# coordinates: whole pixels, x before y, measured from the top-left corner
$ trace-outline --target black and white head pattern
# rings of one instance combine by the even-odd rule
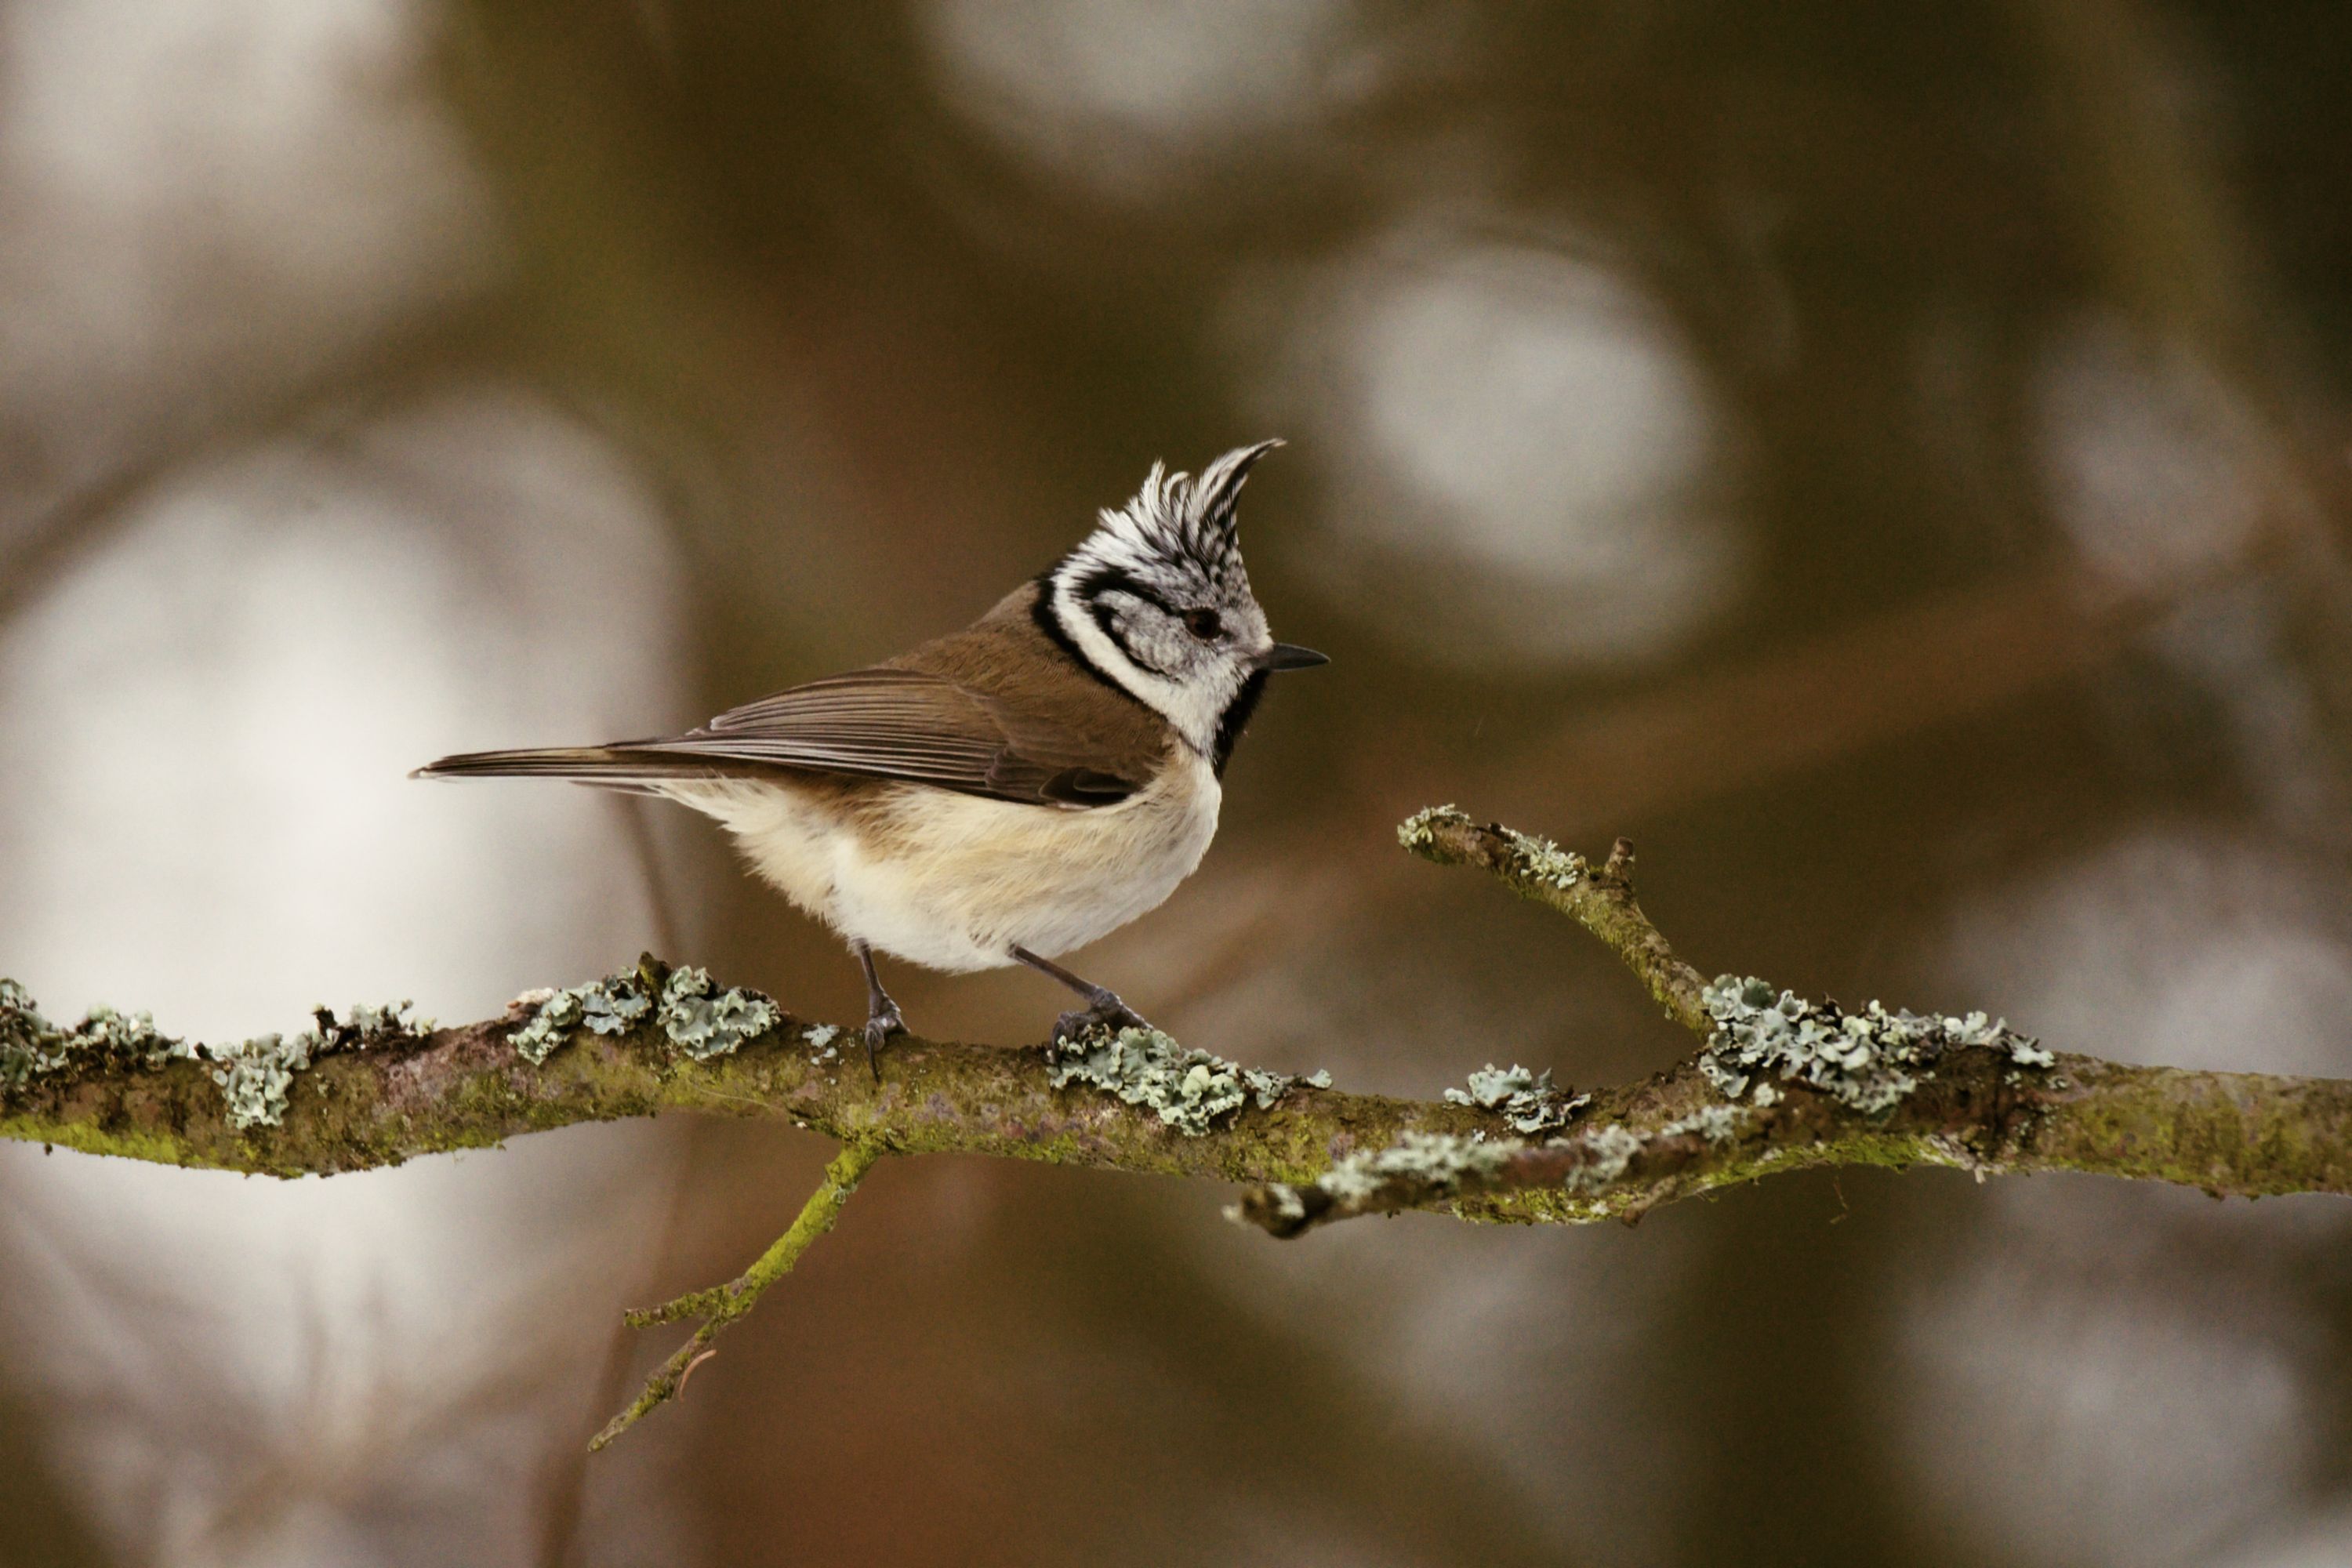
[[[1252,594],[1237,538],[1236,501],[1249,469],[1280,441],[1269,440],[1225,453],[1195,479],[1156,463],[1135,497],[1121,508],[1102,510],[1097,529],[1045,575],[1037,609],[1039,623],[1054,640],[1094,672],[1158,711],[1220,772],[1259,697],[1266,676],[1259,662],[1274,646],[1264,613]]]

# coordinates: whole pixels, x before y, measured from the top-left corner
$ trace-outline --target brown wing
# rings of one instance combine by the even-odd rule
[[[655,789],[679,778],[751,776],[781,768],[910,782],[1013,802],[1085,806],[1112,805],[1139,790],[1165,761],[1170,742],[1166,722],[1134,699],[1084,669],[1050,644],[1035,617],[1036,586],[1016,589],[972,627],[914,648],[888,665],[814,681],[740,707],[679,736],[598,746],[478,752],[446,758],[417,771],[421,776],[527,775],[558,777],[617,789]]]
[[[1106,768],[1099,742],[1016,705],[937,675],[912,669],[882,667],[814,681],[732,710],[685,735],[637,748],[669,755],[904,780],[1012,801],[1102,805],[1124,799],[1144,783],[1139,770]]]
[[[1111,805],[1135,793],[1149,773],[1140,758],[1114,756],[1076,727],[1039,717],[1039,704],[1007,701],[933,673],[886,667],[845,674],[800,686],[729,711],[682,735],[598,746],[478,752],[445,758],[417,772],[426,777],[513,775],[557,777],[618,789],[646,789],[675,779],[761,775],[777,768],[904,781],[1019,803],[1082,806]]]

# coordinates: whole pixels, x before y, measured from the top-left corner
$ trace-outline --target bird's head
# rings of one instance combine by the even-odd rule
[[[1255,461],[1282,442],[1269,440],[1225,453],[1195,478],[1154,465],[1137,494],[1122,507],[1102,510],[1097,528],[1045,575],[1040,607],[1063,645],[1107,678],[1160,713],[1220,771],[1271,673],[1326,663],[1323,654],[1275,641],[1248,581],[1238,542],[1236,507],[1240,489]]]

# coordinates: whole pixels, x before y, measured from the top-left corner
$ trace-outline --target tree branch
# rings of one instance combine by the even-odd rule
[[[1180,1133],[1150,1100],[1125,1101],[1081,1083],[1055,1089],[1045,1051],[917,1039],[891,1040],[880,1085],[846,1068],[833,1029],[782,1014],[741,1048],[696,1058],[646,1017],[609,1036],[580,1026],[538,1066],[512,1043],[530,1019],[536,995],[495,1019],[322,1056],[291,1080],[282,1118],[265,1126],[235,1126],[215,1068],[181,1057],[150,1068],[91,1050],[44,1072],[0,1075],[0,1136],[102,1154],[265,1175],[335,1175],[570,1125],[682,1110],[780,1120],[898,1154],[980,1154],[1263,1184],[1311,1184],[1343,1158],[1396,1148],[1407,1133],[1504,1146],[1515,1130],[1496,1110],[1286,1085],[1266,1107],[1238,1106],[1201,1136]],[[2352,1083],[2142,1067],[2061,1054],[2048,1069],[2024,1069],[2000,1047],[1963,1044],[1945,1051],[1917,1089],[1874,1115],[1793,1080],[1769,1108],[1744,1102],[1734,1136],[1674,1126],[1727,1104],[1699,1055],[1644,1081],[1597,1090],[1566,1138],[1543,1139],[1484,1167],[1333,1205],[1328,1215],[1440,1207],[1475,1220],[1596,1220],[1780,1171],[1835,1163],[1937,1163],[1977,1171],[2078,1171],[2179,1183],[2233,1196],[2352,1191]],[[1444,811],[1406,822],[1406,845],[1440,863],[1473,864],[1579,921],[1622,956],[1671,1017],[1701,1037],[1716,1032],[1696,973],[1673,952],[1633,900],[1630,847],[1596,870],[1547,843]],[[1612,1128],[1643,1141],[1621,1169],[1597,1146]]]
[[[1986,1174],[2063,1170],[2196,1185],[2216,1196],[2352,1192],[2352,1081],[2137,1067],[2038,1048],[2038,1043],[1974,1018],[1911,1019],[1913,1059],[1893,1064],[1902,1091],[1885,1106],[1855,1104],[1884,1087],[1900,1031],[1877,1030],[1878,1062],[1763,1074],[1753,1100],[1726,1098],[1727,1080],[1740,1067],[1738,1043],[1726,1037],[1747,1012],[1835,1020],[1841,1013],[1781,995],[1761,1007],[1727,979],[1710,988],[1653,926],[1634,898],[1633,847],[1621,837],[1601,868],[1543,840],[1443,807],[1421,813],[1400,828],[1400,842],[1424,859],[1486,869],[1517,892],[1579,921],[1624,962],[1669,1016],[1706,1042],[1699,1053],[1650,1080],[1598,1093],[1574,1135],[1467,1150],[1423,1144],[1420,1160],[1341,1160],[1316,1184],[1261,1184],[1238,1205],[1239,1215],[1283,1237],[1357,1215],[1441,1206],[1469,1216],[1578,1221],[1638,1215],[1664,1202],[1787,1171],[1830,1165],[1947,1165]],[[1786,1052],[1768,1065],[1792,1067]]]
[[[1715,1025],[1704,1007],[1704,977],[1678,957],[1640,908],[1633,890],[1634,849],[1628,839],[1618,837],[1604,866],[1598,870],[1550,841],[1493,824],[1482,827],[1451,806],[1428,809],[1405,822],[1398,830],[1399,842],[1409,851],[1440,865],[1474,867],[1494,875],[1518,894],[1575,919],[1620,957],[1672,1020],[1705,1038]]]
[[[1811,1166],[1936,1164],[1987,1173],[2068,1170],[2187,1184],[2223,1195],[2352,1192],[2352,1082],[2143,1068],[2051,1052],[1983,1019],[1927,1018],[1804,1002],[1751,982],[1705,984],[1640,910],[1624,843],[1597,869],[1556,846],[1447,810],[1421,814],[1400,832],[1410,849],[1442,863],[1474,865],[1582,924],[1621,957],[1670,1016],[1706,1042],[1695,1056],[1653,1078],[1573,1099],[1525,1074],[1475,1074],[1465,1103],[1405,1101],[1251,1074],[1157,1037],[1129,1037],[1078,1065],[1038,1050],[901,1038],[885,1055],[883,1083],[846,1068],[833,1029],[795,1019],[745,992],[705,998],[748,1019],[740,1044],[644,1004],[686,974],[654,964],[588,997],[593,1022],[545,994],[521,1000],[502,1017],[409,1037],[327,1024],[307,1068],[286,1079],[276,1121],[257,1123],[252,1096],[236,1115],[219,1080],[252,1045],[131,1060],[106,1043],[126,1026],[106,1013],[34,1051],[37,1016],[0,1010],[0,1136],[169,1163],[289,1176],[362,1169],[571,1124],[681,1110],[781,1119],[824,1131],[864,1154],[976,1153],[1250,1184],[1236,1214],[1281,1236],[1354,1215],[1431,1208],[1477,1220],[1575,1222],[1635,1215],[1683,1196]],[[754,1268],[787,1267],[815,1232]]]

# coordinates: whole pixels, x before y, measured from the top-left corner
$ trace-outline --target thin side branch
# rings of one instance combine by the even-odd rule
[[[1618,837],[1605,864],[1597,868],[1549,841],[1495,824],[1482,826],[1453,808],[1434,808],[1419,814],[1399,828],[1400,842],[1411,852],[1440,865],[1469,866],[1490,872],[1518,894],[1575,919],[1619,956],[1673,1021],[1706,1038],[1715,1026],[1703,1004],[1704,978],[1678,956],[1640,908],[1633,889],[1634,851],[1629,840]]]
[[[680,1395],[692,1371],[717,1352],[712,1347],[717,1335],[750,1311],[764,1291],[790,1272],[816,1239],[831,1230],[858,1183],[886,1152],[877,1142],[846,1143],[826,1167],[822,1181],[790,1227],[742,1275],[726,1284],[686,1295],[659,1306],[625,1313],[625,1322],[635,1329],[694,1319],[702,1320],[693,1334],[648,1380],[641,1393],[590,1441],[590,1450],[600,1450],[653,1410]]]

